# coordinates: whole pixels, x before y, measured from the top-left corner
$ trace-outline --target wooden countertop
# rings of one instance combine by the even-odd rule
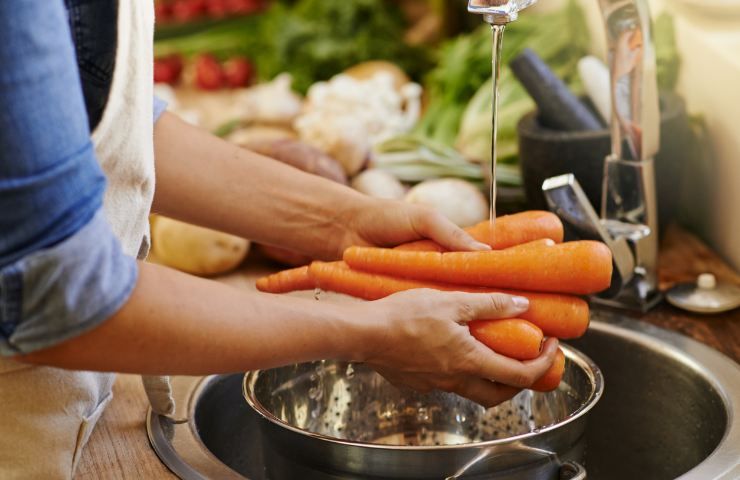
[[[120,375],[114,389],[114,399],[96,428],[82,457],[76,478],[85,479],[171,479],[175,478],[159,460],[149,445],[144,423],[147,409],[147,402],[138,376]],[[678,282],[693,281],[699,273],[713,272],[719,280],[740,284],[740,276],[730,268],[713,252],[694,236],[674,226],[668,230],[662,243],[660,263],[660,276],[661,288],[665,289]],[[685,334],[711,346],[740,362],[740,310],[724,314],[711,316],[700,316],[690,315],[665,304],[641,318],[647,322]],[[252,289],[255,278],[270,270],[270,266],[247,263],[245,268],[218,280],[229,283]]]

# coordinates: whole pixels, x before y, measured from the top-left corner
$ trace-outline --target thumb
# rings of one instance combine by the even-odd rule
[[[490,319],[513,318],[526,311],[529,307],[529,301],[526,297],[509,295],[500,293],[483,293],[479,294],[455,292],[450,294],[451,300],[458,304],[460,313],[458,323],[463,324],[480,319]]]
[[[492,249],[489,245],[479,242],[464,230],[459,227],[443,215],[437,212],[426,210],[417,210],[422,214],[412,217],[414,229],[422,236],[431,239],[450,251],[479,251]]]

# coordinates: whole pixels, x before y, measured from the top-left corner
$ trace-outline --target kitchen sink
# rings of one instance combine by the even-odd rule
[[[680,477],[685,480],[740,479],[740,365],[708,347],[681,335],[614,314],[596,312],[587,336],[569,343],[590,357],[600,366],[605,378],[605,395],[589,415],[585,441],[585,465],[589,479],[672,479]],[[153,448],[174,473],[185,479],[224,478],[266,480],[264,463],[279,464],[295,478],[342,479],[346,477],[310,471],[283,458],[262,444],[258,433],[261,419],[246,404],[242,395],[243,374],[198,378],[175,378],[174,383],[180,421],[150,414],[147,425]]]

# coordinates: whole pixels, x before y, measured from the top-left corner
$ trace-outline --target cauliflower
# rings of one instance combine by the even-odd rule
[[[408,132],[417,122],[420,114],[421,88],[418,84],[408,83],[399,90],[395,88],[393,76],[385,72],[379,72],[369,79],[359,80],[344,74],[337,75],[327,82],[319,82],[312,86],[308,93],[303,111],[295,121],[294,127],[302,140],[324,151],[339,161],[348,175],[356,174],[365,164],[369,153],[374,145],[396,135]]]

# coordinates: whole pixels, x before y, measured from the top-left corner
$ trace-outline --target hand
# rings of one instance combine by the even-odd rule
[[[546,342],[541,355],[537,359],[522,362],[497,354],[470,334],[467,323],[477,319],[514,318],[528,309],[527,299],[500,294],[475,294],[426,290],[415,290],[397,294],[382,300],[362,304],[355,307],[365,311],[360,315],[373,316],[371,320],[377,322],[381,330],[368,345],[369,352],[363,360],[394,385],[410,387],[421,392],[437,389],[457,393],[489,408],[511,398],[521,389],[529,387],[549,369],[555,357],[558,343],[554,338]]]
[[[346,218],[343,223],[348,226],[347,233],[342,239],[338,247],[340,259],[344,249],[354,245],[363,246],[393,246],[403,243],[421,239],[432,239],[447,249],[457,251],[490,250],[488,245],[478,242],[440,213],[429,207],[390,200],[369,199],[361,208],[354,208],[344,214]]]

